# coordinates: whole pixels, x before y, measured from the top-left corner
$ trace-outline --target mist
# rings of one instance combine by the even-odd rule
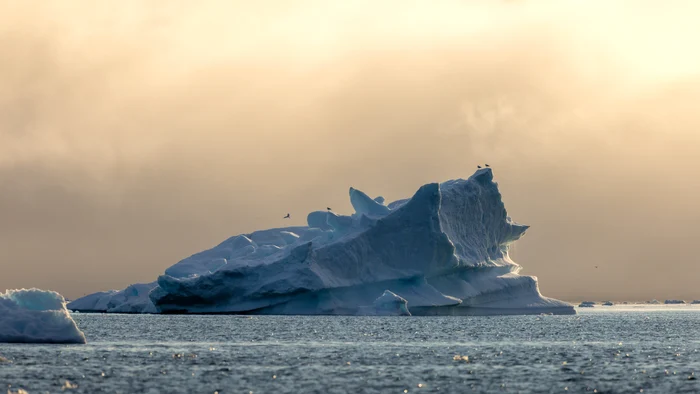
[[[513,259],[524,267],[523,273],[538,276],[543,294],[568,300],[603,299],[700,298],[695,281],[700,273],[692,245],[700,210],[696,202],[700,187],[700,118],[695,107],[700,97],[700,57],[695,49],[700,33],[693,17],[700,8],[693,2],[525,2],[392,2],[297,2],[173,2],[42,1],[0,2],[0,248],[0,288],[36,287],[57,290],[69,298],[155,279],[167,267],[234,234],[290,224],[303,225],[308,212],[329,206],[342,213],[352,213],[347,193],[349,186],[392,200],[409,197],[424,183],[469,177],[480,163],[490,163],[512,219],[533,227],[513,247]],[[291,224],[281,218],[291,212]]]

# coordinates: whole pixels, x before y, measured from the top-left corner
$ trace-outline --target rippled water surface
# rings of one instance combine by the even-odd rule
[[[700,308],[621,309],[599,307],[581,311],[575,316],[419,317],[380,317],[184,316],[74,314],[75,319],[88,338],[88,345],[40,345],[0,344],[0,390],[24,389],[30,392],[138,393],[143,392],[164,393],[323,393],[366,392],[399,393],[532,392],[626,392],[663,393],[700,392],[700,385],[694,374],[700,375]]]

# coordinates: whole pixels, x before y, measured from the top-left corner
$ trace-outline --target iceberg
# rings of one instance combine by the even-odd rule
[[[358,315],[396,316],[411,316],[407,306],[407,301],[403,298],[388,290],[386,290],[381,296],[374,301],[372,308],[362,307],[358,310]]]
[[[515,222],[508,216],[491,169],[484,167],[468,178],[423,185],[412,197],[385,205],[383,196],[374,198],[355,188],[349,188],[350,201],[355,211],[352,215],[342,215],[325,210],[308,213],[306,226],[268,229],[234,236],[214,247],[186,258],[169,268],[153,283],[142,285],[137,295],[130,295],[128,289],[90,295],[69,303],[69,309],[81,311],[187,313],[361,315],[404,312],[401,305],[412,315],[481,315],[504,314],[576,314],[573,305],[540,295],[536,277],[519,275],[521,267],[512,261],[508,253],[510,245],[521,237],[529,227]],[[144,299],[147,290],[150,303]]]
[[[4,294],[0,292],[0,343],[86,343],[85,336],[79,329],[67,310],[64,298],[56,292],[36,289],[23,289],[19,290],[7,290]]]
[[[578,307],[593,307],[595,306],[595,302],[589,301],[584,301],[580,303]]]
[[[83,312],[99,312],[122,313],[158,313],[149,296],[150,291],[156,286],[155,282],[144,284],[133,284],[120,291],[112,290],[91,294],[68,303],[68,309]]]

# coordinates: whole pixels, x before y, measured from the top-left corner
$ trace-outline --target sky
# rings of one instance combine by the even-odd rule
[[[700,217],[700,112],[699,4],[694,1],[382,1],[214,1],[0,0],[0,289],[34,287],[59,291],[67,298],[154,280],[165,268],[232,235],[276,226],[305,224],[306,213],[329,206],[339,213],[352,213],[347,190],[351,186],[390,201],[411,196],[422,184],[469,177],[480,163],[491,163],[510,216],[532,228],[512,248],[512,258],[524,267],[522,273],[537,276],[544,295],[569,300],[592,299],[636,300],[673,298],[700,299],[698,258],[694,249]]]

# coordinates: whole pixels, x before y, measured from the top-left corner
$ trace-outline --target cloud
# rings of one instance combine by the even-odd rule
[[[699,121],[692,104],[700,97],[699,78],[675,63],[696,64],[696,56],[684,51],[697,35],[678,11],[669,11],[655,20],[656,6],[629,8],[598,3],[573,11],[572,5],[545,6],[524,2],[467,5],[458,1],[431,6],[402,7],[396,4],[309,2],[287,8],[214,1],[197,4],[174,1],[164,8],[145,1],[114,9],[105,2],[76,2],[77,7],[42,2],[1,10],[0,50],[11,60],[0,63],[0,207],[0,286],[55,288],[69,297],[152,279],[174,262],[236,233],[282,225],[280,217],[290,211],[295,224],[303,224],[306,212],[328,206],[349,211],[346,192],[349,185],[390,200],[410,196],[422,183],[469,176],[477,163],[492,163],[512,217],[533,227],[515,249],[516,260],[540,278],[543,291],[554,297],[648,298],[691,297],[695,269],[689,238],[700,212],[695,206]],[[648,40],[647,21],[679,27],[675,33],[664,30],[645,48],[635,43],[635,34]],[[584,17],[598,14],[601,27],[592,27]]]

